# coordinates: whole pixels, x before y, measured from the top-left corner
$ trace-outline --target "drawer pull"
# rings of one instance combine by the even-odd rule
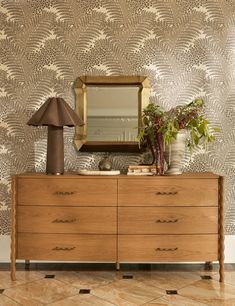
[[[56,191],[55,193],[56,195],[67,196],[75,194],[75,192],[71,191],[73,192],[69,192],[65,191],[67,192],[60,191]]]
[[[51,222],[53,223],[73,223],[77,220],[75,219],[56,219]]]
[[[179,192],[175,191],[171,191],[173,192],[156,192],[155,195],[175,195]]]
[[[162,219],[164,220],[159,219],[155,221],[157,222],[155,223],[177,223],[178,221],[178,219],[166,220]]]
[[[174,248],[157,248],[156,251],[162,251],[166,252],[164,251],[169,252],[167,251],[172,252],[173,252],[179,249],[178,248],[178,247]]]
[[[75,249],[75,247],[58,247],[58,246],[54,248],[51,250],[60,251],[71,251]]]

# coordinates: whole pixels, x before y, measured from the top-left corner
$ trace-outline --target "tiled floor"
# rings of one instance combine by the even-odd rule
[[[39,306],[43,305],[64,306],[132,306],[139,305],[152,306],[156,305],[189,306],[218,305],[235,306],[235,268],[230,266],[225,273],[225,283],[221,284],[218,280],[219,276],[217,270],[211,272],[207,271],[203,271],[202,266],[198,269],[192,268],[191,272],[187,265],[187,268],[178,269],[167,269],[163,270],[155,269],[150,269],[144,270],[134,269],[119,271],[110,270],[102,271],[84,271],[78,270],[71,271],[45,270],[32,267],[30,271],[17,270],[17,281],[13,282],[10,279],[10,275],[9,271],[0,271],[0,306],[15,306],[19,305],[28,306]],[[205,277],[205,275],[212,278]]]

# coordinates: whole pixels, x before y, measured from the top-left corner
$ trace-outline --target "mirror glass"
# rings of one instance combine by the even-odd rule
[[[112,141],[116,142],[131,141],[137,141],[138,129],[138,98],[139,86],[98,86],[87,86],[87,141]]]

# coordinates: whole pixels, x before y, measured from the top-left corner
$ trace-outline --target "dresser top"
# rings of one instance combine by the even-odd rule
[[[162,179],[160,180],[169,179],[193,179],[197,178],[204,179],[215,179],[219,178],[219,175],[214,174],[210,172],[204,172],[188,173],[184,173],[180,175],[173,175],[155,176],[128,175],[122,174],[124,175],[111,175],[113,176],[107,175],[108,176],[102,175],[98,176],[94,175],[87,176],[83,175],[78,175],[78,173],[76,172],[69,172],[62,175],[47,175],[46,173],[38,172],[31,172],[29,173],[25,173],[14,175],[12,175],[16,177],[33,178],[63,179],[69,178],[80,179],[105,179],[150,179],[148,180],[157,179]]]

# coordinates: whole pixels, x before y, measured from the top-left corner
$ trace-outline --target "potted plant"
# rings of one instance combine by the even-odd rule
[[[186,138],[186,131],[188,131],[188,140],[187,140],[190,150],[202,143],[205,145],[215,139],[213,132],[219,130],[215,128],[213,129],[209,127],[209,122],[203,117],[203,109],[204,103],[202,99],[196,99],[196,100],[186,105],[180,105],[175,107],[168,111],[163,110],[160,106],[154,103],[150,103],[143,111],[143,125],[138,135],[140,146],[149,147],[153,156],[153,164],[155,161],[157,173],[161,175],[164,173],[164,150],[168,158],[168,162],[170,166],[168,170],[168,174],[177,174],[181,173],[180,166],[181,160],[184,154]]]

